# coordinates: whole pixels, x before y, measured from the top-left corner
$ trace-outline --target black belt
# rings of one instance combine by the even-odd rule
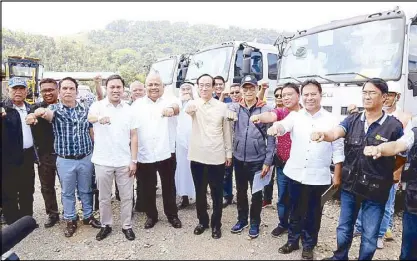
[[[56,155],[58,156],[65,159],[79,160],[82,159],[91,154],[90,152],[89,154],[73,155],[66,156],[60,155]]]

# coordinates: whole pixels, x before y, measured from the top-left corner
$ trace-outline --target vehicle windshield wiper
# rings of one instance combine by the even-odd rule
[[[289,76],[289,77],[280,78],[277,80],[285,80],[292,79],[298,82],[299,83],[303,83],[297,79],[293,77]]]
[[[297,76],[297,78],[320,78],[329,82],[330,83],[336,84],[337,83],[327,78],[323,77],[319,75],[306,75],[304,76]]]
[[[340,73],[334,73],[324,75],[326,76],[331,76],[346,75],[357,75],[366,79],[369,80],[370,78],[364,75],[354,72],[344,72]]]

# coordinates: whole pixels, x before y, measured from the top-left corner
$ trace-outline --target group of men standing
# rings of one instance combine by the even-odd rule
[[[381,225],[394,178],[393,173],[403,167],[405,162],[395,159],[405,155],[399,152],[409,151],[402,178],[407,192],[406,209],[403,219],[403,241],[400,259],[415,259],[417,202],[416,129],[412,129],[405,116],[392,116],[382,108],[390,93],[387,83],[380,79],[370,79],[363,86],[363,103],[365,111],[351,114],[341,124],[321,106],[322,85],[314,80],[308,80],[298,86],[290,82],[274,92],[277,99],[281,99],[283,107],[273,109],[260,98],[257,80],[253,75],[244,76],[240,86],[232,86],[228,94],[215,89],[225,82],[223,78],[203,74],[197,79],[196,88],[198,95],[193,95],[193,85],[187,82],[180,87],[180,99],[164,94],[164,85],[158,73],[151,73],[146,79],[144,88],[146,95],[139,97],[130,105],[122,101],[125,83],[119,75],[110,76],[106,81],[106,98],[95,102],[89,107],[83,106],[76,101],[78,83],[68,76],[57,83],[51,79],[43,79],[40,85],[44,102],[35,106],[30,106],[24,102],[27,90],[25,81],[15,77],[9,81],[10,99],[4,103],[2,146],[2,183],[3,211],[8,225],[25,215],[33,215],[34,170],[33,162],[39,158],[39,172],[48,219],[46,226],[53,226],[59,219],[54,186],[56,169],[61,185],[64,218],[66,222],[65,236],[72,236],[77,228],[76,201],[76,190],[82,203],[84,223],[100,229],[95,239],[102,240],[112,232],[111,194],[114,178],[120,195],[122,231],[129,241],[135,238],[131,222],[134,175],[140,180],[141,202],[147,217],[145,229],[153,228],[158,221],[155,189],[158,172],[161,180],[164,212],[169,223],[175,228],[182,228],[175,197],[179,193],[185,206],[186,197],[195,195],[198,223],[193,232],[198,236],[211,226],[213,239],[221,238],[222,208],[232,203],[232,177],[234,168],[237,198],[238,221],[231,229],[231,233],[239,233],[249,226],[249,237],[254,238],[259,236],[263,195],[261,191],[253,193],[249,207],[247,192],[257,174],[264,178],[276,165],[278,192],[278,225],[272,232],[272,236],[280,236],[288,230],[288,241],[278,250],[285,255],[299,249],[300,238],[303,246],[302,259],[313,259],[313,248],[317,245],[323,207],[320,196],[332,185],[341,188],[341,210],[337,232],[337,248],[330,260],[347,260],[353,236],[356,219],[361,209],[362,236],[359,260],[372,259],[376,249]],[[92,186],[94,169],[99,190],[100,222],[92,214]],[[210,219],[208,214],[207,191],[209,185],[214,209]],[[329,171],[332,161],[334,165],[334,175]],[[176,189],[181,186],[189,189]]]

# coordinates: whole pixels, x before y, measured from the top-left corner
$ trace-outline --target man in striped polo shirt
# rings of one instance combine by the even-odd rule
[[[87,121],[88,109],[76,101],[78,89],[78,84],[74,78],[66,77],[59,82],[59,93],[61,98],[60,103],[51,105],[47,108],[38,108],[35,112],[36,117],[41,117],[49,121],[53,124],[53,130],[55,138],[54,144],[54,148],[57,155],[57,168],[59,177],[61,181],[62,193],[62,201],[66,223],[66,227],[64,233],[66,237],[71,237],[74,233],[77,227],[77,220],[75,190],[77,188],[81,200],[83,211],[83,224],[89,224],[95,228],[101,228],[100,222],[93,217],[93,200],[92,185],[93,165],[91,161],[91,155],[93,147],[92,140],[93,136],[92,125]]]

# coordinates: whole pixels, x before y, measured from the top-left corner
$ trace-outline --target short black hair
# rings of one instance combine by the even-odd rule
[[[305,81],[301,84],[301,93],[303,93],[303,90],[305,86],[310,85],[308,84],[315,85],[318,89],[320,94],[322,94],[322,89],[321,84],[317,81],[313,79],[309,79]]]
[[[48,83],[52,83],[56,86],[54,87],[58,87],[57,81],[51,78],[44,78],[40,81],[39,85],[41,88],[42,84]]]
[[[371,83],[383,93],[381,94],[387,94],[389,89],[388,90],[388,86],[386,82],[386,81],[380,78],[373,78],[369,79],[363,84],[362,91],[366,84],[367,83]]]
[[[58,84],[60,90],[62,82],[67,80],[73,82],[75,85],[76,90],[78,90],[78,83],[74,78],[70,77],[66,77],[62,79],[61,79]]]
[[[220,80],[224,83],[223,84],[225,83],[225,79],[221,76],[216,76],[215,75],[214,80]]]
[[[282,90],[286,88],[291,88],[295,90],[298,95],[300,95],[300,89],[298,85],[292,82],[288,82],[286,83],[282,86]]]
[[[123,87],[125,86],[125,82],[121,76],[116,74],[110,76],[106,79],[105,86],[107,87],[109,81],[114,80],[121,80],[121,81],[123,85]]]
[[[211,78],[212,80],[212,86],[214,86],[215,82],[213,77],[211,75],[207,74],[202,74],[202,75],[198,77],[196,81],[198,85],[199,83],[199,81],[201,78],[206,76]]]

